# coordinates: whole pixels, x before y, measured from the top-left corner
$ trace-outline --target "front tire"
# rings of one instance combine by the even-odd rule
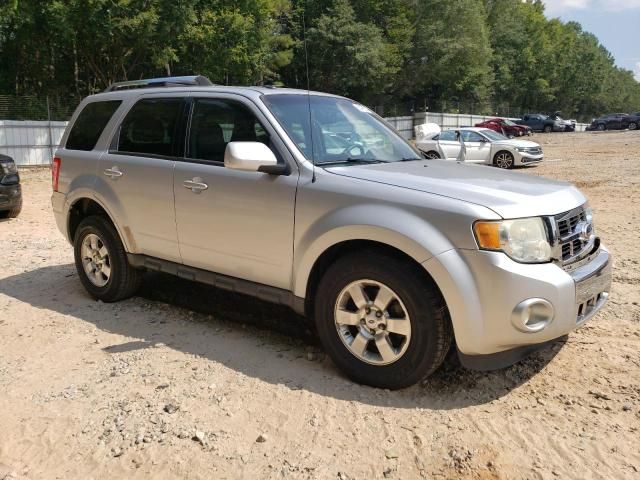
[[[0,211],[0,218],[14,218],[18,217],[21,212],[22,208],[21,205],[19,206],[14,208],[10,210],[4,211]]]
[[[513,168],[514,164],[514,156],[510,152],[504,151],[499,151],[494,158],[494,164],[499,168],[505,169],[509,169]]]
[[[315,322],[320,339],[325,349],[336,365],[354,381],[380,388],[397,389],[409,386],[434,372],[442,363],[451,345],[452,330],[447,308],[439,291],[433,282],[428,280],[418,266],[388,254],[372,250],[358,253],[341,258],[326,271],[319,284],[315,300]]]
[[[544,128],[544,133],[551,133],[552,131],[552,127],[550,125],[546,125]]]
[[[141,271],[134,268],[129,265],[124,247],[120,238],[113,225],[106,218],[99,216],[89,216],[82,221],[76,231],[74,239],[74,252],[76,269],[83,285],[91,296],[105,302],[114,302],[128,298],[136,293],[141,281]]]
[[[597,125],[597,130],[600,131],[605,131],[606,129],[606,125],[602,123]]]
[[[428,159],[439,159],[441,158],[438,152],[434,151],[430,151],[425,154]]]

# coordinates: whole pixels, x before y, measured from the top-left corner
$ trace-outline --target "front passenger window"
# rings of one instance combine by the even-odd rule
[[[269,145],[270,141],[268,133],[250,110],[239,102],[223,99],[199,99],[195,102],[190,129],[188,158],[220,162],[224,162],[224,154],[228,143],[233,141],[256,142],[261,142]]]

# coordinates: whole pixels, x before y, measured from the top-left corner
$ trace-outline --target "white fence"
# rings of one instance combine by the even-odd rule
[[[66,127],[67,122],[59,121],[0,121],[0,153],[12,157],[18,165],[26,166],[49,165]]]
[[[10,155],[18,165],[26,166],[49,165],[56,149],[59,144],[67,124],[63,121],[0,121],[0,154]],[[471,126],[494,117],[474,115],[422,112],[418,112],[412,116],[390,117],[385,119],[405,138],[410,139],[414,137],[414,126],[426,123],[436,123],[444,129]],[[576,124],[576,131],[584,131],[588,124]]]

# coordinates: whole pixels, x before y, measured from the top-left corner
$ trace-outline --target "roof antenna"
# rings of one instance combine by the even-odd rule
[[[305,59],[306,76],[309,122],[309,129],[311,145],[312,175],[312,183],[315,183],[316,179],[315,170],[315,157],[314,148],[313,129],[311,107],[310,82],[309,75],[309,68],[307,46],[305,14],[307,7],[307,1],[305,1],[305,7],[302,13],[303,39]]]

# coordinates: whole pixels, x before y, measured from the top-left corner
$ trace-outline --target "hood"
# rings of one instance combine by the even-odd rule
[[[500,170],[490,166],[464,164],[459,162],[440,160],[424,160],[420,161],[397,162],[382,164],[358,165],[326,168],[329,173],[425,192],[452,198],[484,206],[491,209],[504,218],[514,218],[562,213],[583,204],[586,200],[582,193],[571,184],[515,172]]]
[[[526,140],[512,139],[503,140],[492,142],[492,144],[497,145],[504,145],[513,147],[528,148],[537,148],[541,146],[534,142]]]

